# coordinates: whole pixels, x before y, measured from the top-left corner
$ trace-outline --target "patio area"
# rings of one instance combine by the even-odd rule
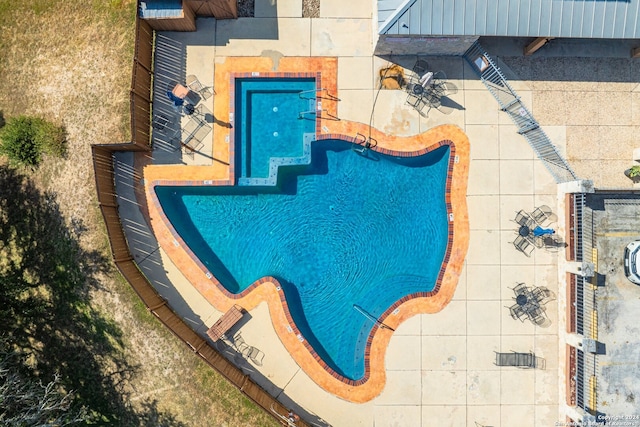
[[[233,57],[261,57],[271,62],[274,72],[285,57],[334,57],[337,61],[337,118],[367,124],[390,135],[412,136],[442,124],[455,124],[467,134],[471,145],[467,202],[469,214],[469,249],[453,300],[439,313],[415,315],[395,330],[386,353],[386,385],[380,395],[366,403],[354,404],[327,393],[297,366],[278,338],[265,302],[259,305],[225,333],[232,337],[241,332],[242,344],[261,351],[260,365],[239,351],[232,341],[218,340],[218,349],[273,395],[308,421],[332,426],[425,425],[462,426],[552,425],[563,419],[561,401],[564,395],[563,372],[564,344],[560,345],[564,329],[563,251],[534,250],[528,256],[514,248],[516,212],[545,206],[556,216],[555,231],[563,237],[565,224],[563,198],[549,173],[467,63],[460,57],[427,57],[430,70],[443,72],[450,90],[423,116],[407,100],[406,90],[379,89],[380,71],[395,63],[403,68],[406,76],[412,76],[417,57],[372,57],[373,12],[369,1],[355,1],[346,12],[338,0],[322,1],[319,19],[301,19],[301,1],[279,1],[275,10],[256,0],[256,17],[233,21],[197,20],[197,33],[158,33],[156,54],[154,116],[166,118],[163,129],[154,132],[151,165],[165,165],[172,181],[190,180],[190,168],[175,168],[179,165],[208,167],[211,178],[224,179],[229,155],[227,135],[233,118],[221,115],[230,96],[217,88],[217,94],[196,103],[212,113],[201,116],[212,131],[198,138],[198,145],[187,151],[174,137],[194,118],[174,111],[164,89],[170,80],[186,83],[186,75],[196,75],[204,86],[223,88],[217,68]],[[135,164],[132,155],[119,157],[118,187],[120,210],[130,245],[144,273],[163,296],[203,337],[221,315],[197,292],[148,231],[147,222],[136,201],[128,166]],[[514,287],[521,282],[546,288],[556,299],[545,300],[545,324],[514,319],[510,308],[514,303]],[[496,353],[530,353],[545,361],[544,370],[496,366]],[[515,81],[516,90],[535,115],[546,107],[527,82]],[[561,153],[566,153],[567,126],[560,124],[543,127]]]

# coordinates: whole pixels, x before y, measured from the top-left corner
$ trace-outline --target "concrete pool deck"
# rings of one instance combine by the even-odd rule
[[[321,2],[321,19],[301,19],[301,0],[279,1],[275,9],[266,1],[256,0],[256,18],[225,21],[197,19],[197,33],[160,33],[161,41],[182,47],[186,59],[183,74],[196,74],[204,84],[212,84],[219,65],[234,57],[261,56],[274,63],[288,57],[324,56],[337,58],[337,115],[340,119],[372,125],[383,132],[399,136],[413,136],[441,124],[453,124],[463,129],[470,141],[470,159],[467,201],[469,216],[469,247],[458,286],[451,302],[440,313],[415,315],[401,324],[391,336],[384,361],[386,368],[386,384],[380,395],[365,403],[354,404],[323,391],[293,360],[277,336],[267,305],[260,302],[232,332],[240,332],[244,340],[264,353],[262,367],[245,360],[225,344],[219,347],[258,383],[309,420],[336,426],[412,425],[518,425],[525,426],[554,425],[560,419],[564,359],[558,343],[564,327],[564,293],[560,287],[562,254],[536,250],[530,259],[515,250],[511,242],[515,236],[515,211],[546,204],[559,214],[558,232],[563,235],[563,210],[554,181],[524,139],[462,58],[427,58],[432,69],[443,70],[458,90],[443,109],[430,111],[427,119],[405,104],[406,93],[389,89],[377,92],[379,70],[389,65],[385,59],[372,56],[374,31],[370,1],[355,1],[345,10],[343,2],[331,0]],[[126,168],[119,168],[120,209],[132,250],[141,268],[172,307],[202,334],[220,315],[190,283],[149,233],[128,181],[131,177]],[[223,159],[229,154],[223,135],[227,118],[219,116],[201,151],[190,158],[166,149],[162,142],[154,144],[151,163],[167,165],[167,172],[177,179],[192,179],[182,173],[190,168],[168,165],[190,164],[216,169],[210,179],[224,175]],[[512,305],[512,288],[518,282],[547,286],[559,299],[546,307],[553,326],[541,328],[512,319],[506,306]],[[581,132],[577,119],[563,122],[559,114],[576,114],[565,109],[553,115],[548,105],[526,81],[514,81],[514,88],[543,124],[545,130],[562,153],[568,152],[571,135]],[[533,352],[546,360],[546,369],[527,370],[494,366],[495,352]],[[216,80],[217,95],[205,102],[215,115],[225,95]],[[596,114],[598,127],[622,127],[606,120],[615,114]],[[393,60],[409,70],[416,58],[398,57]],[[630,94],[630,121],[636,114],[636,92]],[[122,156],[118,164],[124,165],[132,160]],[[622,165],[623,159],[608,159]],[[597,143],[592,137],[586,143]]]
[[[232,91],[228,84],[238,77],[295,77],[316,75],[318,88],[323,88],[318,103],[324,109],[316,123],[317,139],[338,139],[353,141],[356,134],[372,136],[379,143],[370,150],[393,156],[412,156],[424,154],[445,145],[449,146],[450,153],[445,199],[450,215],[449,243],[441,274],[433,291],[420,296],[408,296],[387,309],[380,320],[391,328],[395,328],[405,320],[417,313],[438,312],[451,300],[460,276],[468,245],[469,230],[466,203],[466,188],[469,166],[469,141],[460,128],[450,125],[441,125],[415,136],[403,137],[385,134],[364,124],[336,119],[338,102],[330,94],[336,94],[337,59],[322,57],[282,57],[276,65],[271,58],[253,57],[233,57],[216,66],[216,85],[220,94],[216,99],[213,117],[229,117],[229,121],[237,126],[233,111],[229,111]],[[154,234],[167,254],[189,281],[214,308],[224,312],[235,303],[250,311],[263,301],[268,303],[272,321],[279,338],[296,361],[312,379],[330,393],[352,402],[365,402],[380,394],[385,382],[384,363],[385,350],[391,335],[388,328],[374,328],[375,334],[365,350],[367,368],[364,377],[355,381],[344,378],[327,366],[303,337],[289,314],[284,293],[276,279],[266,277],[251,285],[239,295],[230,294],[212,278],[205,266],[188,251],[184,250],[187,246],[163,213],[154,189],[154,185],[228,185],[234,172],[233,134],[231,128],[223,127],[213,137],[213,144],[223,144],[228,147],[227,157],[214,166],[148,166],[144,169],[146,202]],[[229,164],[228,170],[219,177],[220,164]]]

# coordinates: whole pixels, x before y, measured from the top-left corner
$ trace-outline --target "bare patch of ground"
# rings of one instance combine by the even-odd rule
[[[303,0],[302,11],[302,17],[307,18],[320,18],[320,0]]]
[[[69,154],[63,159],[48,158],[38,170],[29,174],[41,190],[53,193],[69,229],[83,248],[100,251],[110,257],[105,230],[96,200],[90,144],[126,142],[129,138],[129,92],[131,81],[135,0],[93,0],[78,2],[29,0],[22,3],[0,1],[0,119],[23,114],[43,117],[66,127]],[[143,306],[129,286],[111,266],[110,271],[99,274],[99,286],[88,289],[92,306],[114,322],[122,332],[125,358],[136,370],[122,381],[122,394],[139,413],[151,412],[167,414],[174,423],[161,425],[219,426],[243,425],[260,426],[275,425],[272,419],[251,403],[168,332]],[[240,0],[240,13],[253,15],[253,1]],[[146,420],[145,425],[160,425],[158,420]],[[109,360],[104,360],[104,372],[110,372]]]

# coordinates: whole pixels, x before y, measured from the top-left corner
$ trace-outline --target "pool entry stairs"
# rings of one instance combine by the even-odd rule
[[[302,155],[293,157],[289,156],[285,157],[270,157],[269,163],[268,173],[266,177],[260,177],[240,176],[237,180],[237,186],[277,186],[279,167],[288,167],[303,166],[311,164],[311,144],[316,138],[315,132],[305,132],[302,136]],[[298,120],[311,120],[315,122],[321,116],[323,111],[328,118],[335,120],[339,120],[338,118],[323,110],[321,98],[331,101],[340,101],[340,99],[329,93],[324,87],[320,89],[316,89],[300,91],[298,95],[300,99],[308,99],[308,110],[302,111],[298,113]],[[371,146],[371,139],[357,144],[364,151]],[[318,96],[320,92],[324,96]]]
[[[303,146],[303,152],[302,156],[294,157],[272,157],[269,161],[269,169],[267,177],[239,177],[237,181],[237,186],[277,186],[278,172],[280,167],[309,165],[311,162],[311,144],[315,139],[315,133],[304,133],[302,142]]]

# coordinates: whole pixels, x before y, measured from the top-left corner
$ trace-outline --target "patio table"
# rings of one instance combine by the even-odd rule
[[[234,305],[217,320],[212,327],[207,330],[207,334],[214,342],[218,340],[224,336],[226,332],[234,326],[243,316],[243,308],[237,305]]]
[[[518,305],[522,306],[526,305],[528,301],[528,297],[526,296],[527,295],[521,294],[516,297],[516,301]]]

